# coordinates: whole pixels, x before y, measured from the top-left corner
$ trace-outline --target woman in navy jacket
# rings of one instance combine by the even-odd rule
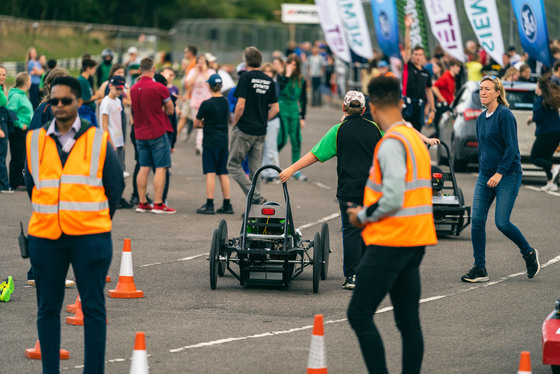
[[[471,233],[471,238],[473,247],[474,267],[460,279],[465,282],[485,282],[489,280],[485,261],[486,239],[486,232],[485,228],[489,210],[494,200],[496,200],[495,217],[496,226],[505,236],[517,245],[526,263],[528,278],[533,278],[540,270],[537,250],[531,247],[521,232],[514,224],[509,221],[521,183],[522,173],[517,135],[517,124],[513,113],[509,110],[503,85],[499,78],[487,76],[481,80],[479,92],[481,103],[488,109],[477,117],[476,128],[479,147],[479,174],[476,182],[473,199]]]

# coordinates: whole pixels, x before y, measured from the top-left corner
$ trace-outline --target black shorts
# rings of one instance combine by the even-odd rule
[[[211,173],[215,173],[218,175],[224,175],[228,174],[227,167],[227,162],[229,153],[227,148],[221,149],[215,148],[203,147],[202,157],[203,169],[203,174]]]

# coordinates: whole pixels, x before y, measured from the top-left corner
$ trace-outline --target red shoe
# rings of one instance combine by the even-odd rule
[[[166,204],[162,203],[160,204],[154,204],[152,210],[151,208],[152,213],[159,214],[175,214],[176,212],[176,210],[169,207]]]
[[[139,203],[136,209],[136,212],[138,212],[142,213],[152,211],[152,209],[153,209],[151,205],[147,203]]]

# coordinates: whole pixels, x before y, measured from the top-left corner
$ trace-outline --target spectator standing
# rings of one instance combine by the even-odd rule
[[[366,366],[370,373],[387,373],[383,343],[373,319],[377,308],[388,293],[393,304],[396,323],[402,338],[402,373],[420,373],[423,356],[423,338],[419,315],[419,303],[421,291],[419,269],[425,250],[425,246],[435,245],[437,241],[432,211],[431,167],[429,152],[417,133],[402,118],[399,82],[393,77],[377,77],[369,85],[370,108],[372,115],[385,133],[375,149],[372,169],[365,187],[363,207],[350,207],[347,211],[351,224],[363,228],[362,237],[367,247],[356,276],[356,286],[348,307],[348,321],[357,335]]]
[[[65,69],[55,68],[50,71],[43,81],[43,90],[45,94],[41,102],[38,107],[33,114],[30,125],[29,126],[29,130],[37,129],[52,121],[53,115],[51,106],[49,102],[50,98],[50,90],[52,82],[59,76],[69,76],[69,72]]]
[[[410,15],[405,16],[405,46],[402,52],[405,65],[405,75],[403,79],[403,92],[405,103],[403,114],[404,119],[412,124],[416,130],[420,132],[424,124],[424,118],[427,117],[429,122],[433,120],[435,113],[435,109],[434,100],[431,88],[432,84],[429,72],[422,66],[425,62],[425,52],[422,46],[417,46],[411,49],[410,40],[410,29],[414,21]]]
[[[436,139],[439,135],[439,130],[438,123],[441,117],[449,108],[452,104],[455,98],[456,86],[456,82],[455,77],[461,72],[461,64],[458,60],[452,59],[449,62],[449,67],[433,85],[432,90],[437,99],[436,112],[433,123],[436,133]]]
[[[552,163],[552,156],[560,144],[560,117],[559,113],[560,105],[560,87],[551,82],[548,75],[542,77],[538,80],[537,87],[535,91],[537,98],[533,106],[533,115],[528,121],[529,125],[533,120],[536,124],[535,134],[536,138],[531,151],[531,162],[536,165],[543,168],[547,177],[547,184],[540,189],[544,191],[558,191],[557,183],[560,172],[560,165]]]
[[[74,77],[59,77],[52,82],[50,100],[55,118],[48,126],[30,132],[27,141],[26,183],[33,210],[28,226],[28,245],[31,263],[35,272],[38,310],[37,325],[44,373],[59,373],[60,333],[60,312],[64,297],[64,279],[71,263],[74,270],[80,293],[84,318],[84,340],[85,344],[84,373],[104,373],[106,330],[107,325],[104,293],[105,280],[112,258],[111,220],[124,187],[122,172],[113,149],[108,143],[108,134],[78,117],[78,109],[81,103],[80,84]]]
[[[205,55],[200,55],[198,58],[196,67],[190,70],[187,76],[186,83],[187,91],[191,92],[190,103],[190,110],[193,117],[195,117],[202,102],[211,96],[206,83],[211,75],[217,72],[213,69],[209,68],[207,59]],[[202,149],[203,131],[200,127],[196,132],[195,151],[200,156]]]
[[[126,73],[126,77],[128,85],[131,86],[135,84],[137,79],[141,75],[140,64],[141,61],[138,55],[138,50],[134,45],[128,49],[128,59],[125,65]]]
[[[519,78],[519,70],[516,68],[512,66],[506,71],[501,79],[502,81],[507,82],[513,82],[518,80]]]
[[[264,147],[262,165],[274,165],[279,167],[278,136],[280,125],[280,116],[276,115],[275,117],[267,122],[267,129]],[[284,66],[282,60],[279,58],[274,58],[272,63],[266,63],[262,65],[262,72],[272,78],[275,83],[276,95],[279,96],[279,86],[277,80],[278,74],[283,74],[284,70]],[[266,169],[261,172],[261,177],[265,183],[278,182],[278,171],[271,169]]]
[[[527,64],[525,63],[520,66],[519,71],[519,81],[526,82],[536,83],[536,79],[531,76],[532,70],[531,72],[531,67]]]
[[[301,59],[295,54],[291,54],[287,59],[284,74],[279,74],[277,78],[280,94],[278,98],[280,113],[280,128],[278,136],[278,151],[280,152],[287,143],[289,138],[291,144],[292,156],[292,163],[295,163],[300,158],[301,152],[301,131],[305,125],[305,120],[307,101],[307,88],[306,83],[301,74]],[[304,181],[308,179],[298,171],[294,175],[294,179]]]
[[[32,84],[30,75],[23,72],[16,74],[15,87],[10,90],[8,96],[8,103],[7,108],[13,111],[17,117],[17,119],[14,124],[14,132],[9,135],[10,154],[9,173],[9,184],[12,189],[25,189],[25,182],[22,173],[25,162],[25,139],[27,131],[33,115],[33,107],[27,96],[27,92]]]
[[[11,121],[14,119],[7,107],[7,94],[4,86],[7,75],[7,70],[4,66],[0,65],[0,193],[9,193],[13,192],[9,185],[8,172],[6,164],[6,161],[8,146],[9,129],[11,126]]]
[[[521,183],[522,173],[517,135],[517,124],[513,113],[509,110],[503,85],[499,78],[485,76],[480,83],[480,98],[482,105],[488,109],[477,117],[476,131],[479,148],[479,172],[475,187],[473,199],[471,230],[471,238],[473,247],[474,265],[460,280],[472,283],[489,281],[485,260],[486,240],[486,222],[489,210],[495,198],[496,199],[495,220],[497,228],[518,247],[526,264],[528,278],[532,278],[539,273],[540,267],[537,250],[531,247],[519,229],[511,222],[510,218]]]
[[[95,101],[102,98],[104,96],[99,92],[94,93],[93,89],[89,82],[90,78],[95,75],[97,64],[94,60],[88,59],[84,59],[82,63],[81,75],[77,78],[81,86],[82,104],[79,110],[79,114],[81,118],[85,119],[96,127],[98,127],[96,112],[96,105]]]
[[[228,171],[236,181],[245,194],[249,192],[254,175],[261,164],[265,139],[267,130],[267,122],[275,117],[278,113],[279,109],[274,81],[260,70],[262,55],[256,47],[247,47],[244,51],[244,60],[247,70],[240,78],[234,94],[238,101],[235,108],[232,133],[230,143],[230,152],[228,160]],[[252,203],[263,204],[267,200],[260,195],[260,181],[257,180]],[[245,173],[241,165],[247,155],[249,166],[249,179]]]
[[[169,207],[162,201],[166,171],[171,165],[171,149],[168,137],[166,133],[173,130],[167,116],[173,113],[173,105],[169,92],[165,86],[154,81],[155,67],[152,58],[144,58],[140,64],[141,78],[131,89],[132,110],[134,117],[134,131],[139,157],[140,169],[137,178],[139,201],[136,211],[141,213],[150,212],[161,214],[173,214],[177,211]],[[155,167],[154,184],[154,203],[153,207],[147,202],[146,193],[149,171]]]
[[[111,69],[112,71],[113,61],[114,55],[112,49],[107,48],[102,51],[101,55],[102,61],[96,71],[97,87],[100,88],[103,83],[109,80]]]
[[[510,63],[512,66],[517,64],[517,63],[521,61],[521,57],[520,55],[516,53],[516,50],[515,46],[510,46],[509,48],[508,46],[507,53],[508,54],[510,61]]]
[[[197,55],[198,49],[194,46],[189,46],[185,48],[184,55],[186,64],[183,77],[181,81],[181,85],[184,90],[183,105],[181,109],[181,115],[179,119],[177,133],[178,135],[182,133],[183,129],[187,126],[187,135],[184,139],[188,139],[192,130],[192,125],[194,118],[191,113],[190,106],[191,91],[187,87],[187,77],[190,71],[196,67],[197,61]]]
[[[366,103],[363,93],[356,91],[349,91],[345,96],[342,108],[345,116],[342,122],[332,127],[313,148],[313,149],[296,162],[282,172],[279,177],[281,182],[285,182],[296,172],[318,161],[322,163],[336,156],[337,160],[337,173],[338,179],[337,194],[342,220],[343,254],[343,268],[345,279],[342,288],[352,290],[355,286],[357,269],[365,249],[361,234],[361,230],[350,223],[346,210],[349,204],[362,205],[365,185],[368,177],[375,148],[382,135],[376,124],[362,117]]]
[[[207,200],[205,204],[197,210],[197,214],[214,214],[214,201],[215,179],[217,174],[219,179],[222,191],[223,199],[223,206],[216,211],[222,214],[234,214],[230,201],[230,183],[227,170],[228,150],[228,129],[229,107],[227,100],[221,95],[222,83],[222,77],[218,74],[212,74],[208,80],[209,89],[212,97],[202,102],[197,113],[194,123],[195,128],[203,127],[204,134],[202,146],[203,146],[202,156],[203,172],[206,176],[206,188]]]
[[[37,52],[34,47],[30,47],[27,51],[25,64],[27,73],[31,76],[31,86],[29,90],[29,98],[32,104],[33,111],[38,107],[40,99],[40,93],[39,88],[42,74],[45,72],[41,64],[37,58]]]
[[[483,66],[481,62],[480,61],[480,57],[478,54],[474,54],[473,56],[472,54],[470,61],[466,62],[465,66],[467,70],[467,80],[470,81],[480,81],[482,78],[482,70]]]
[[[324,75],[325,65],[325,61],[323,57],[319,54],[319,48],[315,46],[311,50],[311,56],[308,56],[309,76],[311,78],[312,92],[312,106],[321,106],[322,104],[321,86],[322,78]]]
[[[504,53],[502,57],[503,63],[501,68],[498,73],[498,77],[501,78],[502,78],[508,69],[512,67],[512,63],[511,65],[510,60],[509,54],[505,53]]]
[[[335,71],[336,79],[337,93],[339,98],[343,98],[343,97],[346,92],[346,82],[347,68],[347,64],[341,59],[337,56],[335,56]]]
[[[126,81],[123,76],[114,75],[108,82],[109,92],[103,99],[100,106],[101,124],[102,124],[101,128],[109,133],[109,136],[108,140],[115,150],[122,169],[124,170],[124,138],[122,126],[122,104],[119,98],[122,94],[124,90]]]

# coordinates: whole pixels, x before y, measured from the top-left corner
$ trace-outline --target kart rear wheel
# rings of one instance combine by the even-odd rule
[[[226,252],[228,232],[226,220],[222,219],[219,223],[218,228],[219,250],[219,257],[226,257]],[[226,261],[220,261],[218,268],[218,276],[222,277],[225,273],[226,267]]]
[[[327,280],[329,261],[329,256],[331,251],[330,246],[329,232],[329,228],[328,223],[324,222],[321,228],[321,233],[320,233],[322,248],[322,261],[323,263],[321,269],[321,280]]]
[[[313,258],[313,292],[318,294],[319,288],[319,283],[321,275],[322,263],[322,252],[323,250],[321,242],[321,235],[317,232],[314,237]]]
[[[211,290],[215,290],[217,286],[218,271],[219,265],[219,244],[218,229],[214,229],[212,237],[212,241],[209,258],[210,282]]]

